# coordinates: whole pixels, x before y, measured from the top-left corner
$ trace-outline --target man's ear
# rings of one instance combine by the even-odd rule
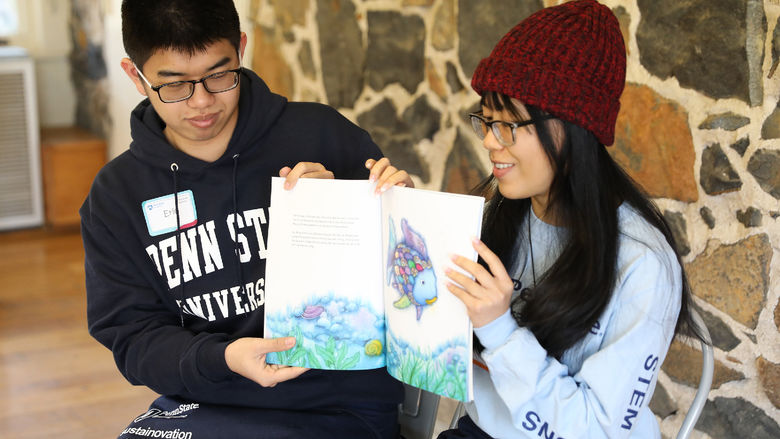
[[[134,64],[129,58],[124,58],[120,61],[120,65],[127,75],[133,82],[140,94],[147,97],[147,92],[144,86],[143,80],[139,76]]]
[[[247,43],[247,37],[246,33],[242,32],[241,31],[240,44],[239,51],[240,57],[240,59],[244,59],[244,54]]]

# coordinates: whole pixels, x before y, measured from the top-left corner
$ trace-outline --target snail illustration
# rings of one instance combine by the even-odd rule
[[[365,351],[366,355],[371,356],[377,356],[382,354],[383,348],[381,341],[377,339],[373,339],[365,344]]]

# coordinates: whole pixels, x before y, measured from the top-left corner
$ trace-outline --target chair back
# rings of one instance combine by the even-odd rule
[[[399,422],[401,430],[401,437],[405,439],[431,439],[433,433],[439,405],[439,396],[424,390],[404,384],[405,393],[404,397],[404,401],[399,407]]]
[[[691,312],[694,322],[697,326],[700,333],[704,339],[700,342],[703,357],[702,368],[702,372],[697,391],[680,428],[676,437],[678,439],[687,439],[693,430],[707,401],[708,396],[711,386],[714,369],[714,354],[710,335],[706,325],[696,310],[692,308]]]
[[[401,428],[401,436],[405,439],[430,439],[432,436],[439,406],[439,396],[429,392],[405,384],[405,399],[399,408],[399,421]],[[691,309],[693,320],[703,338],[700,343],[703,358],[702,367],[702,372],[696,393],[677,434],[676,439],[688,439],[698,420],[707,401],[712,382],[714,369],[714,354],[710,335],[706,325],[699,314],[695,309]],[[454,411],[449,425],[450,429],[456,428],[458,420],[465,414],[465,405],[459,401]]]

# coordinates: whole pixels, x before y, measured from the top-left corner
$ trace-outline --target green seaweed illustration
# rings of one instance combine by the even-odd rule
[[[274,353],[278,362],[282,364],[305,366],[306,359],[308,352],[303,343],[303,335],[301,329],[298,327],[293,327],[289,335],[296,339],[296,343],[294,347],[289,350]]]
[[[398,369],[399,379],[415,387],[421,388],[436,394],[445,395],[451,398],[464,401],[467,396],[466,384],[462,379],[457,379],[457,375],[451,370],[452,366],[448,366],[443,359],[433,359],[421,352],[410,349],[402,353]]]
[[[315,348],[317,352],[327,368],[334,369],[349,369],[356,365],[360,359],[360,353],[359,351],[350,356],[349,356],[349,347],[348,343],[342,343],[340,348],[336,348],[336,338],[330,337],[324,347],[318,346]]]
[[[324,369],[346,370],[355,366],[360,360],[360,352],[359,348],[356,352],[350,352],[350,347],[349,343],[343,342],[338,348],[334,337],[330,337],[325,346],[316,346],[312,349],[306,348],[304,342],[304,338],[302,331],[299,327],[293,327],[288,335],[296,338],[296,345],[289,350],[274,353],[278,363],[318,369]]]

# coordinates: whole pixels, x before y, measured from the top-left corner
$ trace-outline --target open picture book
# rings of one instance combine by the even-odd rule
[[[374,195],[375,183],[365,180],[336,180],[300,179],[292,190],[283,190],[284,179],[276,177],[272,181],[265,291],[265,338],[292,336],[298,341],[291,350],[267,355],[267,362],[321,369],[355,370],[385,367],[398,380],[437,394],[462,401],[472,400],[472,328],[464,304],[447,290],[445,268],[458,269],[450,258],[453,253],[477,260],[471,239],[480,235],[484,199],[480,197],[393,186],[381,195]]]

